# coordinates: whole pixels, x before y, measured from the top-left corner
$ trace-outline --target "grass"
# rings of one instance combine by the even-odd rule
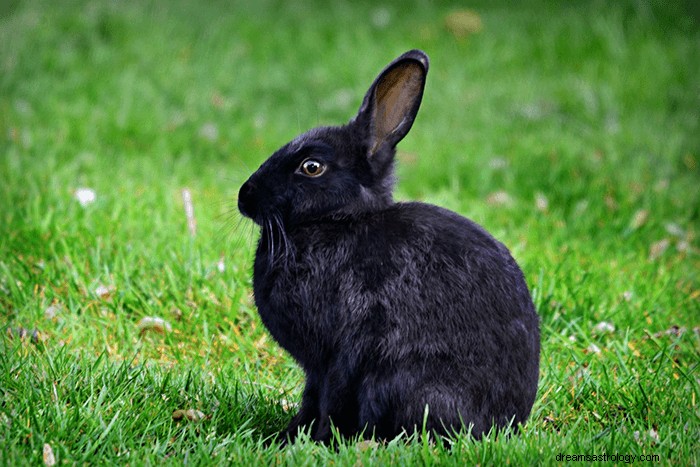
[[[417,2],[411,9],[399,2],[373,3],[187,2],[52,1],[5,1],[0,8],[0,293],[3,333],[0,345],[0,465],[38,464],[48,443],[58,463],[221,464],[492,464],[559,463],[558,454],[655,455],[660,462],[696,466],[699,460],[700,310],[700,35],[691,3],[633,2],[502,3],[472,2],[482,28],[464,36],[446,20],[460,5]],[[413,131],[400,145],[398,199],[418,199],[442,205],[475,219],[511,248],[525,273],[542,320],[541,384],[532,416],[520,435],[474,441],[460,435],[450,451],[419,438],[401,439],[384,446],[344,441],[335,451],[304,440],[284,450],[264,446],[262,438],[284,427],[303,386],[301,372],[265,332],[252,302],[250,276],[256,231],[235,213],[237,188],[267,155],[300,132],[317,125],[341,123],[353,115],[373,77],[391,58],[414,46],[425,50],[433,59],[423,106]],[[162,317],[172,325],[172,333],[139,332],[139,321],[146,316]],[[189,234],[180,194],[185,187],[193,194],[197,233]],[[74,196],[80,186],[95,190],[95,202],[83,207]],[[198,409],[201,420],[173,420],[174,410]]]

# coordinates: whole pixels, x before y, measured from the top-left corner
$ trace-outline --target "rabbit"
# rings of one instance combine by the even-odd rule
[[[306,376],[300,409],[280,437],[282,443],[292,442],[302,430],[314,440],[326,443],[333,442],[335,430],[344,438],[390,440],[402,434],[427,432],[444,440],[456,432],[466,432],[478,439],[485,433],[526,422],[536,396],[539,372],[539,320],[523,275],[507,248],[474,222],[442,207],[416,202],[393,201],[395,147],[412,127],[422,100],[430,59],[420,50],[410,50],[391,62],[379,75],[366,93],[357,115],[344,125],[316,128],[302,134],[271,155],[239,189],[238,210],[261,227],[253,268],[253,297],[262,321],[276,341],[298,362]]]

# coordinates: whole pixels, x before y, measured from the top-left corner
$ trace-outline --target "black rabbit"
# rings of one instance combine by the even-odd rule
[[[414,49],[398,57],[383,70],[368,91],[356,117],[344,126],[314,128],[276,151],[241,187],[238,200],[239,211],[261,226],[253,277],[255,301],[262,320],[272,335],[299,363],[307,375],[301,408],[282,435],[292,441],[300,428],[309,429],[312,439],[328,442],[331,438],[331,422],[343,436],[357,435],[386,439],[425,428],[440,436],[469,427],[477,438],[492,428],[526,421],[536,396],[539,367],[539,321],[522,273],[507,248],[474,222],[442,208],[417,202],[397,203],[392,198],[395,146],[410,131],[421,102],[429,63],[426,54]]]

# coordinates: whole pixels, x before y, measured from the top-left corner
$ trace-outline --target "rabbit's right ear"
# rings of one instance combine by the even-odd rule
[[[429,60],[426,54],[419,50],[412,50],[403,54],[387,66],[376,79],[366,94],[357,116],[355,120],[365,123],[369,131],[369,158],[373,157],[386,147],[393,148],[410,130],[420,106],[429,66]]]

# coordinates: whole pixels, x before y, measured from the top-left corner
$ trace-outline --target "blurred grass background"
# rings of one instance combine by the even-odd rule
[[[0,340],[0,439],[5,446],[0,462],[39,461],[46,442],[60,461],[153,462],[189,460],[299,462],[307,458],[325,462],[479,462],[551,460],[557,451],[660,452],[664,461],[697,463],[700,432],[697,404],[700,309],[699,251],[700,179],[700,38],[697,9],[691,1],[553,2],[228,2],[44,1],[2,1],[0,7],[0,313],[9,334]],[[251,300],[250,271],[257,232],[235,212],[237,188],[272,151],[301,132],[318,125],[343,123],[354,115],[369,84],[386,63],[409,48],[422,48],[432,59],[422,110],[411,133],[399,146],[397,197],[441,204],[479,222],[510,247],[523,268],[543,322],[542,384],[532,418],[521,437],[474,445],[464,438],[452,452],[416,444],[358,451],[349,445],[334,453],[307,443],[284,454],[261,447],[258,438],[285,427],[288,406],[298,399],[303,375],[265,333]],[[181,197],[184,187],[193,193],[197,235],[189,235]],[[173,326],[170,333],[141,332],[138,322],[147,315],[163,318]],[[173,409],[198,408],[208,419],[190,425],[172,420]],[[83,207],[74,195],[81,186],[95,191],[95,202]],[[40,345],[18,337],[19,328],[40,331]]]

